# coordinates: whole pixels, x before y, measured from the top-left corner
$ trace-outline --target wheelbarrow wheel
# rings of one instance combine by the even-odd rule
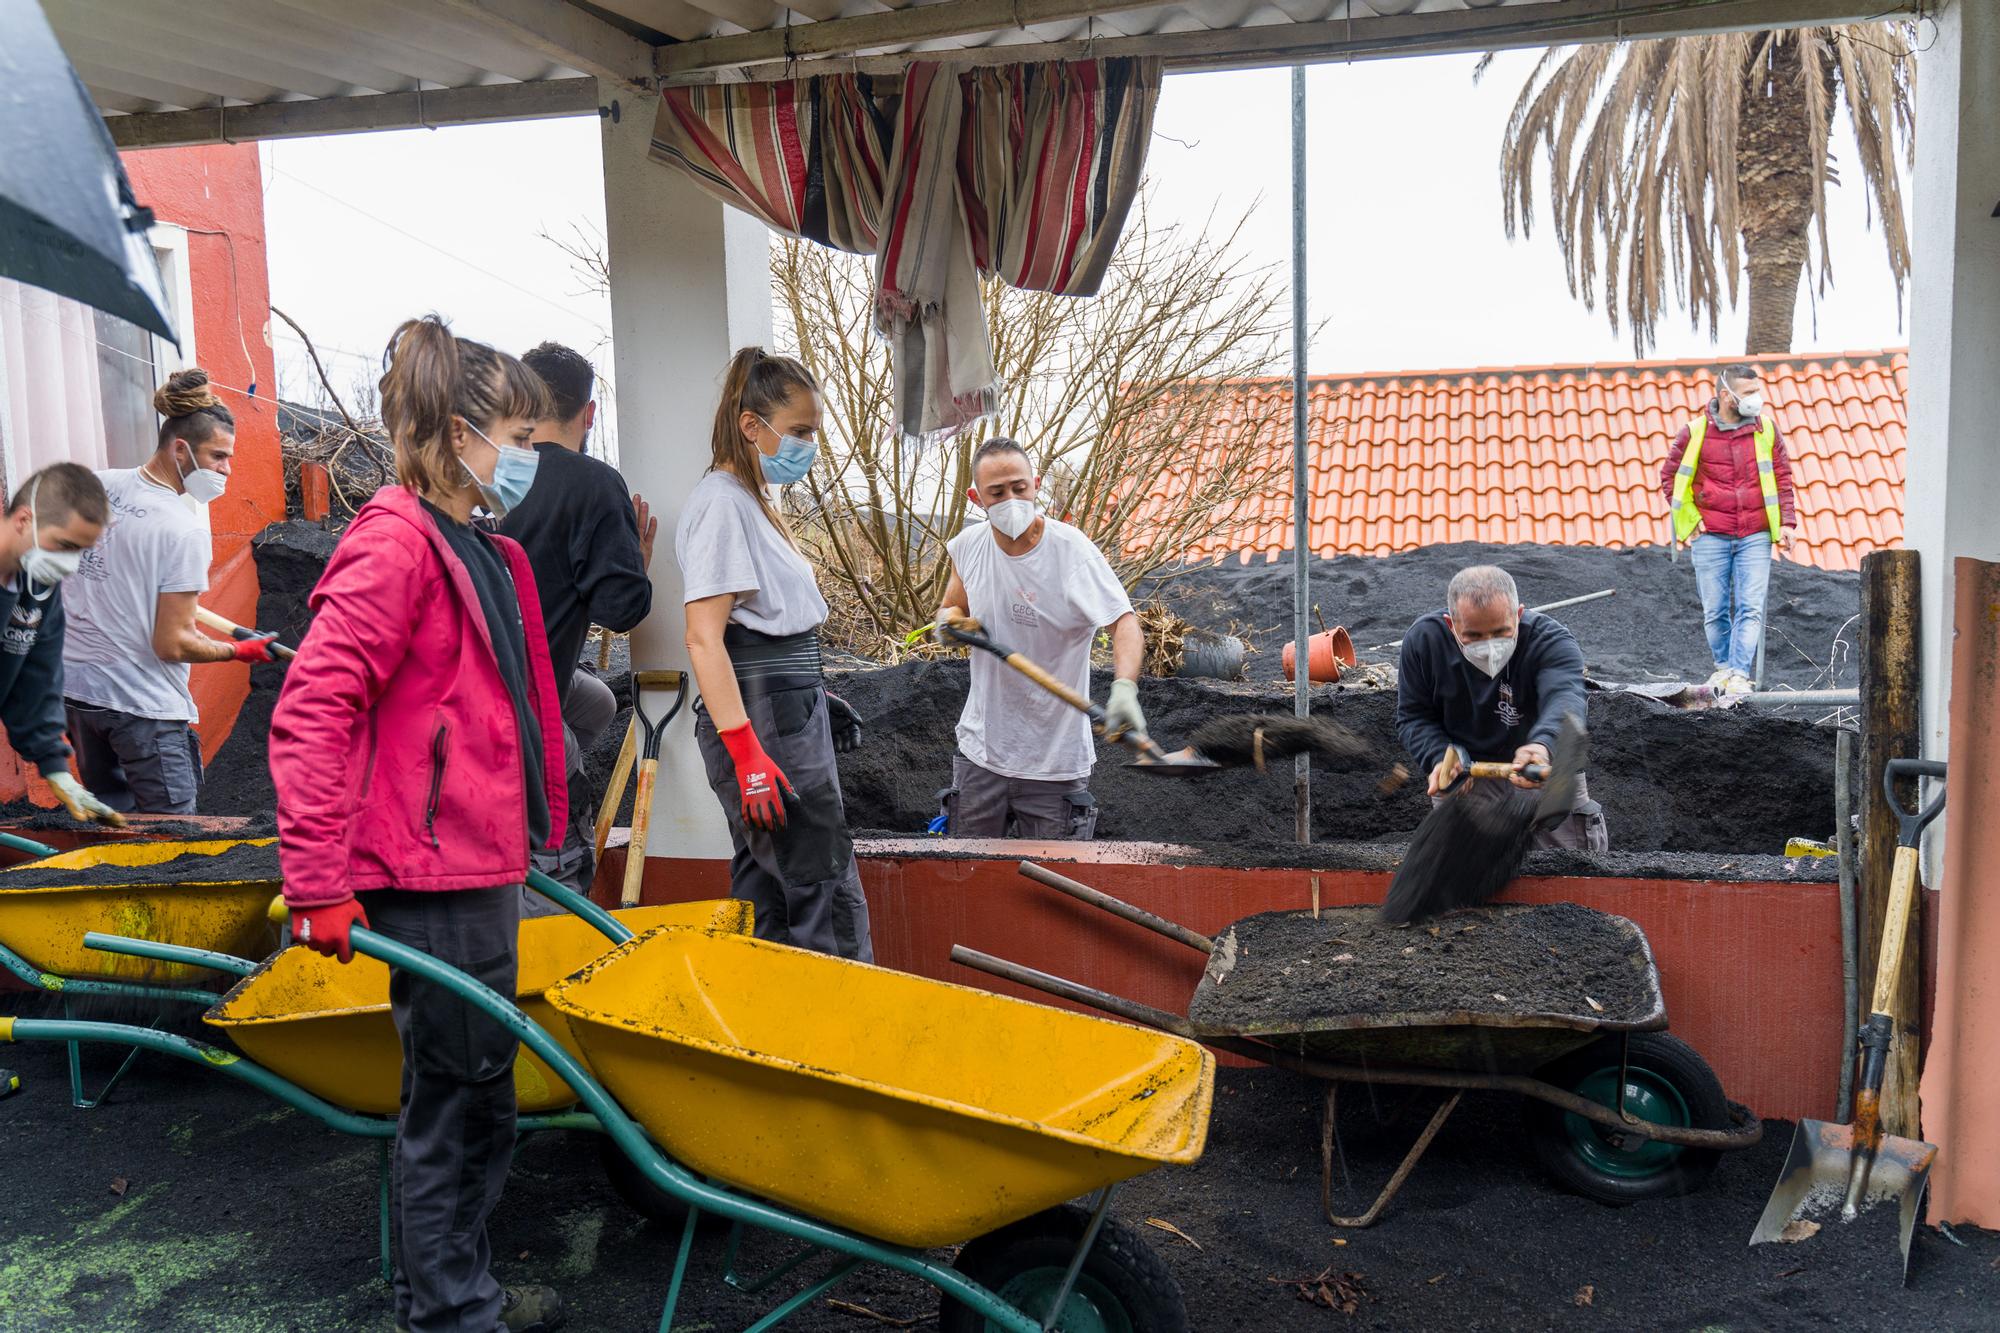
[[[1684,1194],[1698,1188],[1719,1161],[1719,1151],[1676,1146],[1614,1130],[1538,1100],[1527,1102],[1527,1126],[1538,1160],[1560,1185],[1611,1206]],[[1724,1130],[1731,1125],[1729,1104],[1714,1071],[1691,1046],[1664,1032],[1631,1035],[1625,1107],[1640,1119],[1680,1127]],[[1624,1038],[1607,1036],[1537,1071],[1540,1080],[1606,1106],[1615,1108]]]
[[[1167,1266],[1135,1232],[1112,1219],[1106,1219],[1055,1324],[1058,1333],[1187,1333],[1190,1327],[1180,1287]],[[955,1268],[1034,1318],[1044,1317],[1089,1224],[1090,1212],[1076,1205],[1063,1204],[966,1243],[955,1260]],[[940,1333],[984,1333],[993,1327],[984,1317],[946,1295],[940,1308]]]

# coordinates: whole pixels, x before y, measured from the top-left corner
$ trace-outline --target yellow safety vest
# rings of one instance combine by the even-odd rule
[[[1676,473],[1671,500],[1675,541],[1686,542],[1700,522],[1700,514],[1693,497],[1693,482],[1706,432],[1708,415],[1702,411],[1688,423],[1689,440]],[[1772,415],[1765,411],[1753,436],[1759,479],[1770,536],[1776,541],[1783,526],[1773,458],[1776,431]]]

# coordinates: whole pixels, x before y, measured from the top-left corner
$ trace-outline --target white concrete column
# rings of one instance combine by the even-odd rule
[[[632,488],[646,497],[661,525],[651,567],[654,595],[652,615],[630,636],[634,669],[690,670],[684,643],[684,601],[672,540],[684,498],[709,464],[711,419],[730,352],[746,344],[770,345],[773,330],[768,231],[758,220],[713,200],[680,175],[647,157],[658,100],[600,82],[599,105],[619,104],[618,120],[603,119],[602,149],[621,470]],[[647,855],[728,859],[732,850],[723,814],[707,783],[692,734],[692,698],[664,738]],[[671,699],[648,693],[648,712],[663,712]]]
[[[1947,758],[1954,559],[1963,556],[2000,561],[2000,332],[2000,219],[1992,216],[2000,200],[2000,6],[1986,0],[1953,0],[1936,10],[1936,40],[1918,57],[1908,413],[1909,447],[1904,542],[1921,555],[1923,656],[1922,747],[1926,758]]]

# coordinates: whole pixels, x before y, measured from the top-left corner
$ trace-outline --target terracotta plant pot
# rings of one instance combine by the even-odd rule
[[[1308,637],[1308,660],[1309,680],[1316,682],[1336,682],[1346,669],[1356,665],[1356,654],[1348,631],[1342,626],[1336,626]],[[1295,679],[1295,642],[1286,642],[1281,656],[1286,679]]]

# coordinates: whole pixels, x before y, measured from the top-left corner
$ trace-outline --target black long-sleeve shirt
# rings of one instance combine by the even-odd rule
[[[63,737],[66,723],[63,698],[63,647],[65,619],[59,586],[37,597],[25,593],[26,575],[17,574],[12,580],[0,581],[0,648],[0,717],[13,750],[45,775],[67,771],[71,749]]]
[[[552,442],[535,444],[540,459],[533,484],[523,502],[498,525],[498,530],[523,545],[534,572],[559,692],[566,700],[571,676],[592,623],[622,634],[636,627],[650,612],[652,593],[630,494],[620,473],[602,461]]]
[[[1519,747],[1533,742],[1552,747],[1564,716],[1573,713],[1582,721],[1586,710],[1582,653],[1569,629],[1547,616],[1529,612],[1522,617],[1514,653],[1500,674],[1490,678],[1466,659],[1442,612],[1432,612],[1414,624],[1404,638],[1400,655],[1396,722],[1399,739],[1423,773],[1438,764],[1451,744],[1461,747],[1472,761],[1511,761]]]

